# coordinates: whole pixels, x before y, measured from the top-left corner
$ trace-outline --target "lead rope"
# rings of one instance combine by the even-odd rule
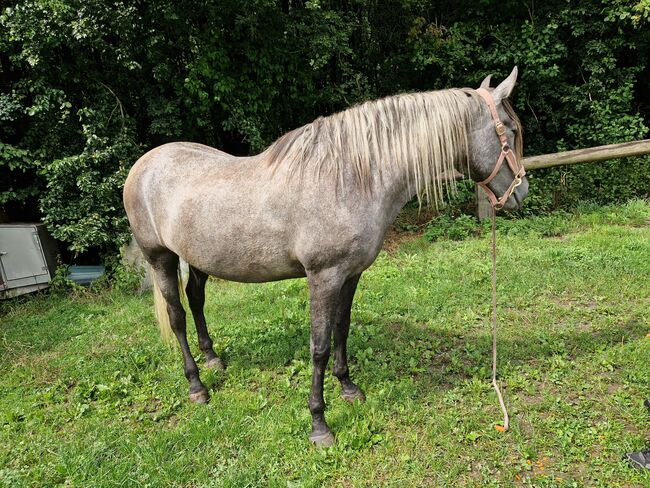
[[[495,390],[504,416],[504,421],[501,429],[499,425],[495,426],[496,429],[506,431],[509,429],[509,416],[496,378],[497,366],[497,341],[496,337],[497,331],[497,290],[496,286],[497,282],[496,268],[497,264],[496,257],[496,208],[492,204],[492,361],[492,384]]]

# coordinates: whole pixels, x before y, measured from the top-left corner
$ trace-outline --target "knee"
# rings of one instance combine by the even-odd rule
[[[330,354],[330,345],[328,344],[323,346],[317,345],[312,345],[311,352],[312,357],[312,361],[316,364],[321,364],[328,361]]]

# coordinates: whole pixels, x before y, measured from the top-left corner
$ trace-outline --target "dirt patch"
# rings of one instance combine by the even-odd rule
[[[403,243],[419,238],[423,235],[426,225],[439,213],[434,209],[426,207],[421,208],[406,206],[400,213],[391,227],[385,239],[383,249],[390,254],[395,253]]]
[[[395,254],[404,243],[407,242],[418,239],[419,237],[423,235],[423,231],[415,232],[400,231],[394,228],[391,228],[388,233],[384,241],[383,248],[384,251],[391,255]]]
[[[585,332],[586,332],[592,329],[592,322],[580,322],[577,326],[578,330]]]
[[[580,308],[593,310],[597,308],[598,304],[595,300],[591,299],[568,298],[564,298],[556,296],[552,296],[548,298],[551,302],[560,307],[566,309],[571,309]]]

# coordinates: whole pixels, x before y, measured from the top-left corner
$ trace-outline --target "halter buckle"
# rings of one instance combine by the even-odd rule
[[[495,126],[496,132],[499,136],[501,136],[505,134],[506,130],[505,126],[499,121],[500,122],[496,122]]]

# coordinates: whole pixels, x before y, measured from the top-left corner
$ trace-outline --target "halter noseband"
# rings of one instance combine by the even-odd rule
[[[526,174],[523,164],[518,161],[516,156],[509,145],[505,134],[506,130],[504,125],[500,120],[493,97],[485,88],[480,88],[475,91],[484,99],[487,104],[493,120],[495,124],[495,129],[501,143],[501,152],[494,168],[489,176],[478,184],[485,192],[492,206],[497,210],[503,207],[513,192],[515,188],[521,184],[523,176]],[[498,199],[493,191],[487,186],[497,174],[502,166],[504,159],[507,160],[509,166],[514,174],[514,179],[505,193]]]

